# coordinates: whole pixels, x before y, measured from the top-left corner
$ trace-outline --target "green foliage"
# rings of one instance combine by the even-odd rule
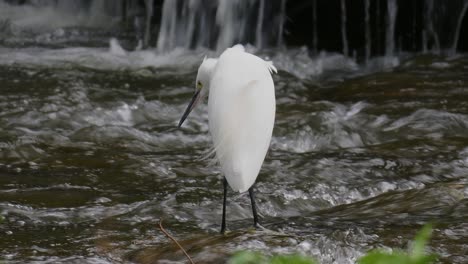
[[[288,255],[277,255],[269,257],[257,252],[245,251],[240,251],[233,255],[229,261],[230,264],[316,264],[317,262],[311,258],[304,256],[296,254]]]
[[[412,248],[412,250],[408,253],[400,250],[396,250],[391,253],[385,252],[381,250],[375,250],[370,252],[358,260],[358,264],[428,264],[433,263],[437,260],[437,256],[433,254],[429,254],[429,255],[425,253],[425,247],[431,235],[432,231],[432,227],[429,223],[428,225],[424,226],[420,232],[416,236]]]
[[[432,232],[432,227],[429,223],[419,231],[414,240],[411,250],[407,252],[400,250],[395,250],[391,253],[378,249],[370,252],[358,260],[358,264],[432,264],[437,260],[437,256],[433,254],[426,254],[425,249]],[[269,257],[257,252],[245,251],[240,251],[233,255],[230,259],[228,263],[233,264],[316,264],[317,262],[313,259],[309,257],[296,254],[290,255],[276,255]]]
[[[262,263],[266,263],[266,257],[260,253],[256,252],[246,251],[239,251],[232,256],[229,262],[231,264],[247,264]]]
[[[293,254],[295,255],[280,255],[274,256],[271,258],[269,263],[274,264],[287,264],[291,263],[296,264],[316,264],[317,262],[313,259],[312,258],[297,254]]]

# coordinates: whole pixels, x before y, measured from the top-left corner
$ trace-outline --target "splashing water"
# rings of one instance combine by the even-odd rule
[[[272,59],[281,72],[274,76],[277,90],[277,116],[272,146],[256,185],[262,222],[269,231],[246,232],[251,218],[248,196],[230,193],[228,210],[229,228],[234,231],[226,236],[219,236],[221,183],[218,166],[200,158],[210,149],[206,105],[196,111],[181,131],[174,128],[193,89],[193,75],[207,50],[189,51],[180,49],[161,54],[154,50],[127,51],[114,38],[108,48],[22,49],[0,48],[0,80],[4,94],[0,99],[0,212],[5,219],[1,227],[0,252],[10,262],[78,261],[87,263],[177,261],[183,260],[154,226],[163,217],[167,229],[184,244],[195,261],[218,263],[238,249],[250,249],[273,253],[299,252],[316,257],[323,263],[354,263],[357,258],[373,247],[403,247],[422,223],[434,219],[443,224],[435,233],[433,251],[440,253],[444,261],[463,264],[466,259],[463,253],[466,237],[467,153],[468,106],[465,101],[467,80],[465,73],[468,61],[464,56],[446,59],[438,57],[406,59],[398,68],[372,71],[341,55],[323,53],[310,58],[305,50],[290,49],[277,54],[259,53],[263,57]]]
[[[168,12],[167,30],[162,46],[137,51],[126,36],[94,36],[93,29],[69,28],[64,23],[53,29],[46,46],[29,35],[34,41],[20,49],[11,38],[0,49],[0,216],[0,254],[7,263],[59,263],[180,262],[185,260],[156,227],[159,219],[164,218],[165,228],[181,242],[196,262],[223,263],[234,251],[247,249],[258,250],[268,254],[297,252],[316,257],[322,263],[353,263],[367,251],[375,247],[402,248],[424,222],[437,221],[430,250],[439,254],[444,263],[466,263],[468,172],[467,130],[468,126],[467,80],[468,58],[463,54],[448,57],[394,52],[391,57],[370,57],[365,66],[344,55],[325,51],[311,53],[305,48],[261,49],[247,45],[247,50],[274,62],[279,71],[274,77],[277,101],[276,123],[270,150],[256,184],[259,209],[264,230],[250,231],[251,214],[248,195],[229,193],[228,218],[230,234],[218,236],[221,211],[222,183],[218,166],[202,159],[211,146],[205,104],[195,111],[182,130],[175,127],[193,91],[197,68],[204,56],[214,57],[220,53],[202,47],[224,47],[241,35],[229,35],[229,28],[243,29],[244,24],[222,12],[234,6],[238,13],[250,6],[258,14],[258,2],[243,5],[236,1],[209,1],[210,21],[201,19],[199,1],[164,1],[164,5],[185,12],[187,21],[197,21],[192,28]],[[199,25],[211,22],[218,27],[227,27],[210,46],[204,38],[194,39]],[[2,16],[8,10],[30,14],[26,6],[0,8]],[[262,44],[282,42],[262,32]],[[33,10],[48,14],[50,7],[40,6]],[[19,30],[16,20],[7,26]],[[81,19],[81,11],[69,19]],[[216,16],[226,17],[216,25]],[[265,10],[265,24],[271,14]],[[41,37],[51,31],[41,29]]]

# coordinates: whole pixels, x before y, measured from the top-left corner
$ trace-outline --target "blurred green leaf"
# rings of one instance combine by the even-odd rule
[[[394,250],[391,252],[387,252],[380,249],[373,250],[362,257],[358,261],[359,264],[432,264],[437,260],[437,256],[434,254],[426,254],[425,250],[427,243],[431,236],[432,232],[432,224],[427,224],[416,234],[411,250],[408,252],[400,250]],[[269,257],[257,252],[245,251],[241,251],[234,254],[229,261],[230,264],[318,264],[315,260],[309,257],[297,254],[287,255],[277,255]]]
[[[379,250],[374,250],[376,251],[372,251],[363,257],[358,260],[358,264],[401,264],[408,263],[408,257],[405,253],[399,252],[395,252],[391,253],[383,252]]]
[[[241,251],[234,254],[229,261],[230,264],[316,264],[317,262],[313,259],[309,257],[296,254],[288,255],[277,255],[270,257],[268,257],[262,254],[257,252],[245,251]]]
[[[317,262],[311,258],[301,255],[296,254],[292,255],[280,255],[274,256],[270,259],[269,263],[272,264],[316,264]]]
[[[415,238],[412,250],[411,255],[414,258],[418,258],[424,255],[425,253],[425,249],[427,242],[430,238],[432,234],[432,225],[430,224],[426,224],[417,234]]]
[[[229,261],[230,264],[261,264],[266,263],[267,260],[265,256],[257,252],[247,251],[239,251],[232,256]]]
[[[396,250],[392,252],[385,252],[381,250],[375,250],[370,252],[358,260],[358,264],[428,264],[433,263],[437,260],[437,256],[433,254],[425,254],[425,248],[427,243],[432,233],[432,224],[427,224],[420,230],[416,236],[410,253],[405,252],[400,250]]]

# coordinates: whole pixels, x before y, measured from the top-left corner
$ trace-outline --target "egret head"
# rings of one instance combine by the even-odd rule
[[[198,70],[196,81],[195,93],[194,94],[181,119],[178,125],[179,128],[190,113],[196,106],[208,93],[210,85],[211,77],[217,63],[217,59],[207,58],[205,57],[203,61]]]

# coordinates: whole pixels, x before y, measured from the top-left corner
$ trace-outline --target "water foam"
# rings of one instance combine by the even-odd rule
[[[0,18],[11,21],[11,25],[14,33],[19,33],[31,31],[43,32],[66,27],[77,26],[108,28],[113,25],[117,21],[105,11],[106,7],[97,3],[89,9],[82,5],[77,1],[42,1],[45,5],[11,5],[2,0],[0,3]]]

